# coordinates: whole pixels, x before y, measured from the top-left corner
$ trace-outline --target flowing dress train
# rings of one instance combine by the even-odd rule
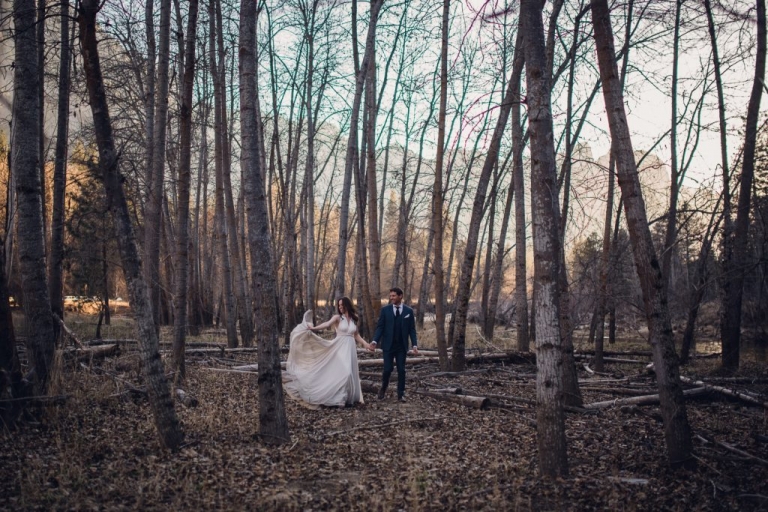
[[[290,338],[290,349],[283,378],[284,389],[289,396],[312,405],[338,406],[349,405],[359,402],[363,404],[363,399],[359,375],[356,344],[354,336],[357,330],[355,322],[346,316],[341,316],[336,326],[336,337],[328,341],[308,329],[312,319],[312,311],[307,311],[304,316],[304,321],[293,329]]]

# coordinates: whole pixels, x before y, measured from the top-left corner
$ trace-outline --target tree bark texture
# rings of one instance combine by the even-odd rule
[[[625,213],[637,272],[641,286],[661,403],[668,459],[673,464],[690,464],[692,450],[691,435],[679,377],[679,364],[675,350],[665,284],[660,264],[654,248],[649,227],[628,125],[614,47],[613,34],[607,0],[594,0],[591,5],[598,60],[613,147],[615,151],[619,185],[622,192]]]
[[[257,299],[254,304],[256,336],[259,347],[258,363],[259,411],[260,432],[263,442],[270,444],[288,443],[289,435],[282,384],[277,313],[277,300],[276,277],[273,271],[273,258],[269,227],[268,200],[265,191],[264,169],[260,162],[259,153],[264,151],[257,135],[258,98],[256,84],[256,3],[249,0],[242,0],[240,6],[239,64],[241,127],[241,165],[244,170],[244,193],[246,201],[248,228],[248,240],[251,253],[251,276],[252,296]]]
[[[108,204],[116,224],[115,229],[131,305],[136,320],[143,372],[146,379],[150,406],[162,445],[173,450],[177,449],[183,440],[183,433],[175,412],[174,403],[164,371],[164,366],[158,350],[158,339],[147,287],[143,277],[141,261],[137,247],[131,218],[118,166],[118,153],[115,147],[111,120],[109,114],[97,45],[97,32],[96,17],[100,4],[98,0],[81,0],[78,14],[79,34],[83,65],[99,155],[99,164],[104,182]]]
[[[163,207],[165,168],[165,152],[167,136],[170,54],[171,0],[161,0],[160,9],[160,27],[157,76],[157,90],[154,98],[155,108],[152,147],[152,163],[151,180],[147,182],[149,187],[144,226],[144,245],[146,281],[149,287],[154,320],[158,329],[161,321],[162,298],[160,280],[160,242],[163,218]]]
[[[53,182],[53,196],[51,238],[48,263],[48,272],[49,286],[52,310],[59,318],[63,318],[63,284],[62,267],[64,255],[64,207],[68,151],[68,138],[71,73],[70,24],[69,0],[62,0],[60,8],[60,53],[58,95],[57,128]]]
[[[34,0],[14,0],[13,14],[15,33],[14,89],[11,159],[11,168],[14,175],[18,206],[17,231],[24,309],[30,365],[33,372],[36,392],[42,394],[46,391],[54,359],[55,334],[47,281],[41,191],[39,138],[41,134],[39,123],[40,100],[38,87],[42,76],[37,53],[38,42],[35,35],[36,9]]]
[[[739,367],[741,317],[744,276],[748,262],[748,238],[751,197],[755,166],[755,154],[760,103],[764,85],[766,50],[766,23],[765,0],[757,0],[757,49],[754,80],[747,111],[741,176],[737,209],[732,242],[732,257],[728,259],[724,271],[724,279],[729,282],[725,289],[723,323],[721,328],[722,344],[722,366],[733,371]]]
[[[174,321],[173,360],[178,382],[185,378],[185,341],[188,317],[187,312],[189,272],[189,213],[190,203],[191,169],[192,113],[195,64],[196,37],[199,6],[198,0],[190,0],[189,4],[187,32],[188,36],[185,43],[185,50],[180,117],[180,147],[178,180],[177,220],[176,275],[174,301]]]
[[[535,286],[537,370],[536,388],[537,402],[537,437],[540,474],[548,479],[568,475],[568,464],[563,405],[563,355],[561,350],[558,275],[560,262],[559,211],[551,102],[550,75],[547,70],[542,12],[543,4],[538,0],[523,0],[521,4],[520,30],[523,31],[531,145],[531,180]]]

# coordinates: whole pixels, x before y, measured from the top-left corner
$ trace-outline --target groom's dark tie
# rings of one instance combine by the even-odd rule
[[[396,317],[399,317],[400,315],[400,307],[398,306],[396,306]]]

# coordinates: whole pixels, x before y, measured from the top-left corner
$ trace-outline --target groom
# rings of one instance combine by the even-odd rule
[[[383,401],[393,369],[393,360],[397,363],[398,378],[397,394],[399,402],[404,402],[405,380],[405,368],[406,354],[408,350],[408,337],[411,341],[414,355],[418,355],[417,337],[413,310],[402,303],[403,295],[403,290],[397,287],[390,289],[389,298],[391,305],[382,308],[371,344],[374,351],[380,340],[384,358],[384,366],[381,389],[378,394],[378,399]]]

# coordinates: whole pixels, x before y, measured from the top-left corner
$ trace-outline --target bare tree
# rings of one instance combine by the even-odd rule
[[[14,175],[18,205],[17,232],[24,304],[30,365],[34,374],[35,389],[39,393],[45,393],[53,365],[54,347],[54,328],[46,274],[44,238],[41,197],[39,138],[41,134],[39,123],[39,111],[41,107],[38,86],[42,76],[37,53],[38,42],[34,30],[36,9],[34,0],[14,0],[13,16],[15,29],[14,89],[13,114],[13,143],[11,149],[11,168]]]
[[[116,224],[116,232],[121,255],[123,271],[128,287],[130,303],[136,320],[142,365],[147,386],[151,411],[163,446],[173,450],[177,449],[183,440],[183,433],[175,412],[174,405],[159,352],[158,338],[147,287],[142,274],[141,261],[136,244],[132,223],[119,169],[119,155],[114,143],[112,126],[107,103],[97,44],[97,31],[96,16],[101,5],[99,0],[81,0],[78,11],[79,36],[88,93],[99,156],[99,165],[103,179],[109,206]]]
[[[165,175],[165,154],[167,133],[168,111],[170,52],[171,0],[161,0],[160,9],[160,32],[158,53],[157,90],[154,98],[155,106],[152,148],[152,165],[151,178],[147,184],[149,188],[144,227],[144,253],[146,280],[149,288],[155,322],[159,330],[162,297],[160,283],[160,244],[163,216],[164,181]]]
[[[521,81],[525,63],[522,32],[518,30],[511,79],[513,90],[511,113],[513,157],[513,183],[516,194],[515,201],[516,256],[515,265],[515,315],[517,339],[517,349],[522,352],[528,352],[529,345],[526,255],[526,245],[525,189],[523,161],[524,140],[521,116]]]
[[[191,153],[193,97],[198,9],[199,4],[198,0],[190,0],[189,5],[185,50],[180,119],[180,151],[178,177],[176,276],[174,299],[175,303],[174,321],[173,357],[178,380],[185,379],[185,339],[187,327],[187,308],[189,265],[189,209],[191,178]]]
[[[346,256],[348,240],[349,193],[351,189],[353,168],[357,159],[358,146],[357,141],[358,134],[359,114],[365,81],[368,74],[369,63],[373,58],[374,44],[379,13],[384,0],[375,0],[370,4],[369,23],[364,56],[362,62],[358,67],[357,60],[356,9],[357,1],[353,0],[353,22],[353,49],[356,63],[355,90],[352,103],[352,109],[346,155],[340,220],[339,225],[339,246],[335,289],[338,296],[345,295]]]
[[[615,151],[619,185],[622,192],[625,213],[637,272],[641,285],[660,398],[669,461],[673,464],[689,464],[691,460],[691,434],[679,378],[678,360],[675,351],[665,285],[659,262],[655,252],[648,223],[624,107],[624,103],[613,40],[613,32],[607,0],[593,0],[591,7],[598,60],[613,147]]]
[[[520,29],[524,38],[527,95],[529,110],[529,127],[531,139],[531,166],[533,237],[535,277],[537,372],[536,386],[537,402],[537,437],[540,474],[549,478],[567,475],[568,466],[563,405],[563,379],[562,375],[563,355],[561,350],[558,276],[560,263],[559,210],[552,121],[550,75],[546,70],[547,63],[542,18],[542,4],[537,0],[522,0],[521,5]]]
[[[241,128],[241,165],[244,169],[249,245],[251,253],[251,279],[254,297],[262,299],[255,301],[256,335],[259,346],[259,412],[260,434],[265,443],[278,444],[290,441],[281,378],[279,339],[277,316],[277,297],[276,280],[273,270],[273,259],[267,205],[268,199],[265,193],[264,172],[259,154],[265,150],[259,143],[256,124],[259,110],[256,82],[256,3],[249,0],[241,0],[240,8],[239,63]]]
[[[57,124],[57,134],[55,152],[55,160],[53,182],[53,197],[51,239],[48,263],[48,273],[51,304],[54,313],[63,319],[62,267],[64,252],[64,206],[67,169],[70,95],[71,82],[70,15],[69,0],[62,0],[60,8],[60,51]]]
[[[449,366],[445,329],[445,313],[444,309],[445,299],[445,282],[443,266],[443,164],[445,141],[446,107],[448,90],[447,89],[447,81],[448,65],[447,61],[450,0],[443,0],[441,47],[440,62],[440,95],[438,115],[438,127],[437,152],[435,166],[435,182],[433,192],[432,221],[432,233],[434,254],[432,267],[434,275],[436,340],[441,369],[447,370]]]
[[[757,10],[757,50],[753,85],[747,110],[741,176],[735,224],[733,229],[732,254],[725,253],[723,263],[725,278],[723,313],[721,332],[722,340],[722,367],[729,369],[738,369],[740,354],[740,339],[742,300],[745,270],[747,265],[747,251],[752,185],[754,178],[757,127],[761,98],[764,85],[766,50],[766,17],[764,0],[756,0]]]

